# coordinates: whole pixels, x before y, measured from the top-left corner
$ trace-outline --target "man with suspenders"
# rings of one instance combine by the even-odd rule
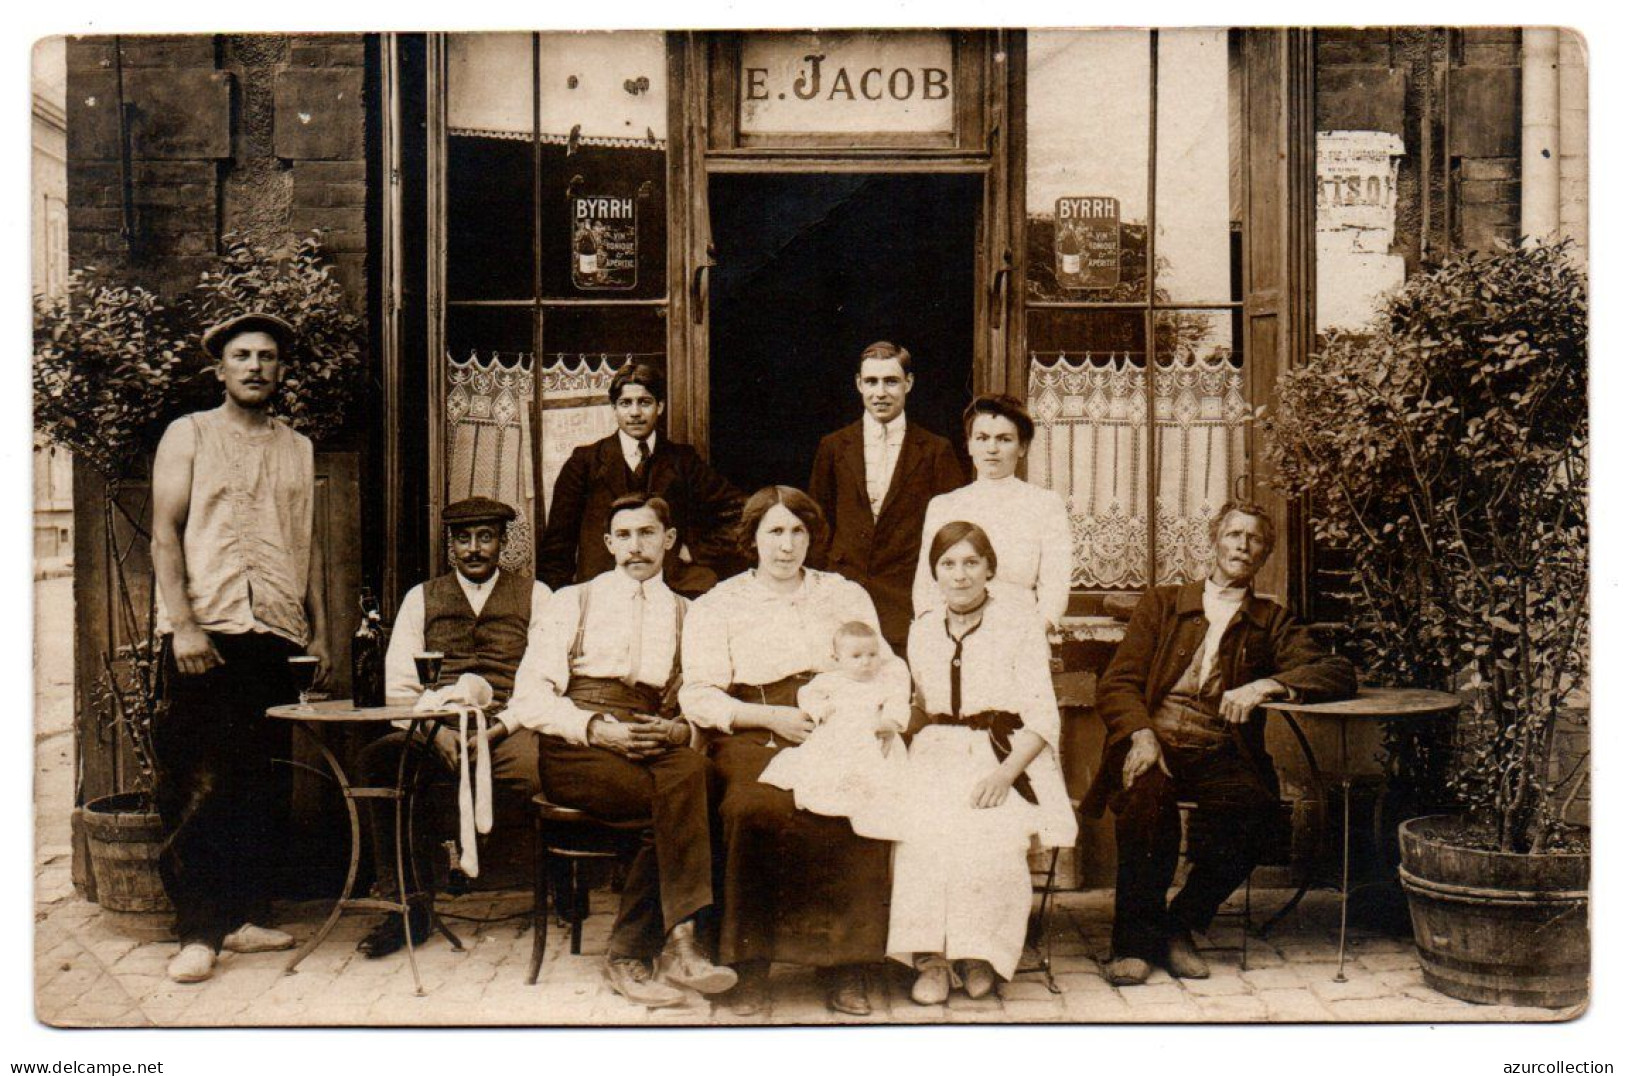
[[[539,733],[541,786],[553,802],[608,820],[653,819],[653,839],[633,859],[611,935],[604,974],[611,987],[628,1000],[651,1008],[683,1003],[683,986],[711,995],[733,987],[736,975],[705,958],[696,939],[696,917],[712,906],[713,847],[710,762],[689,747],[690,727],[675,713],[682,621],[687,602],[668,587],[661,574],[665,555],[678,538],[666,501],[645,491],[619,496],[610,507],[604,538],[616,566],[591,580],[559,591],[549,606],[542,634],[520,665],[508,714]]]

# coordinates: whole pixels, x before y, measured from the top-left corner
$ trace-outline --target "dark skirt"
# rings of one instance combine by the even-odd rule
[[[710,750],[725,790],[720,808],[724,832],[725,856],[719,960],[725,964],[771,960],[823,968],[884,960],[889,920],[891,844],[856,836],[847,819],[818,815],[795,808],[793,794],[757,780],[781,746],[769,746],[766,730],[752,729],[717,738]],[[762,688],[749,688],[748,701],[794,706],[794,692],[805,677]]]

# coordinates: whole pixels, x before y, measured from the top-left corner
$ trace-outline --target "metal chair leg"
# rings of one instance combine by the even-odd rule
[[[533,823],[533,907],[531,913],[531,927],[533,936],[527,984],[536,985],[545,955],[548,925],[548,865],[543,821],[538,814]]]

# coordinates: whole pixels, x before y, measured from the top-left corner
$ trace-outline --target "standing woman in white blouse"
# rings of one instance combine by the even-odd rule
[[[907,769],[896,817],[903,837],[896,847],[887,954],[919,971],[911,996],[919,1004],[941,1004],[957,980],[972,998],[984,997],[1015,971],[1023,945],[1033,894],[1026,856],[1033,836],[1049,848],[1074,843],[1078,828],[1056,759],[1061,724],[1048,668],[1044,625],[1027,602],[1007,591],[996,595],[988,585],[1005,560],[982,528],[970,523],[951,521],[925,543],[941,601],[913,621],[907,652],[916,690]]]
[[[852,580],[803,566],[810,547],[824,536],[823,512],[805,493],[787,486],[768,486],[749,498],[741,515],[742,542],[757,567],[721,583],[694,602],[685,622],[682,644],[683,685],[678,696],[685,718],[713,733],[711,751],[724,791],[720,806],[726,848],[718,958],[740,974],[729,1005],[737,1016],[762,1009],[772,960],[819,968],[831,1009],[859,1016],[870,1011],[861,965],[884,959],[891,844],[856,836],[848,819],[797,810],[792,793],[757,780],[778,751],[804,741],[813,729],[812,719],[797,707],[797,691],[816,674],[834,667],[832,643],[837,627],[854,619],[880,630],[875,610],[866,590]]]
[[[974,399],[963,415],[968,449],[977,474],[972,484],[933,498],[925,513],[922,544],[913,586],[913,606],[916,613],[943,604],[928,557],[929,538],[948,522],[961,521],[977,524],[986,534],[998,553],[999,577],[992,590],[1024,591],[1050,629],[1058,626],[1067,606],[1072,566],[1071,526],[1065,503],[1058,493],[1023,481],[1014,474],[1034,438],[1035,423],[1017,400],[1007,395],[985,395]]]

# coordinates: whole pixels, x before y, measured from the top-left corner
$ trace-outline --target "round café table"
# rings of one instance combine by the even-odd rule
[[[1444,692],[1412,688],[1374,687],[1360,689],[1353,697],[1344,700],[1310,703],[1277,699],[1261,704],[1263,709],[1280,715],[1286,721],[1302,752],[1318,800],[1323,834],[1331,788],[1336,784],[1342,795],[1340,907],[1338,969],[1333,981],[1346,982],[1345,966],[1349,885],[1350,805],[1353,780],[1348,761],[1349,725],[1354,722],[1440,717],[1453,713],[1463,702],[1458,696]],[[1322,769],[1298,718],[1336,722],[1339,752],[1335,769],[1330,776]],[[1311,869],[1292,898],[1259,929],[1264,935],[1296,907],[1316,879]]]
[[[453,710],[416,711],[410,706],[357,707],[348,699],[276,706],[266,710],[269,718],[289,721],[304,732],[322,756],[343,797],[349,822],[349,863],[343,889],[324,923],[294,954],[284,971],[292,975],[300,963],[326,939],[341,916],[348,911],[380,911],[408,916],[408,869],[414,893],[421,888],[415,856],[408,854],[412,844],[413,791],[422,755],[439,723],[457,716]],[[324,725],[390,723],[408,721],[408,741],[400,756],[394,786],[358,786],[351,783],[341,762],[328,747],[322,734]],[[394,802],[394,846],[397,886],[396,900],[354,896],[362,845],[358,799],[386,799]],[[406,948],[417,996],[424,996],[410,929],[406,930]],[[462,943],[431,907],[431,922],[461,952]]]

